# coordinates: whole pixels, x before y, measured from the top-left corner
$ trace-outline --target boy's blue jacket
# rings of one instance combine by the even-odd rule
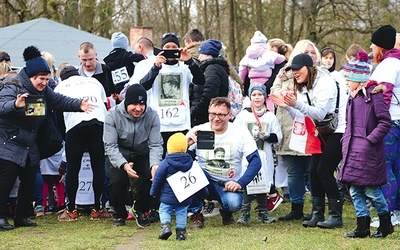
[[[190,205],[192,201],[191,197],[188,198],[181,203],[178,200],[172,190],[172,189],[167,180],[168,177],[180,171],[185,172],[192,168],[193,163],[193,159],[189,154],[185,153],[175,153],[166,156],[157,169],[155,174],[150,192],[151,196],[159,197],[160,201],[166,204],[171,205],[178,205],[183,206]],[[203,192],[203,196],[208,196],[208,190],[209,189],[205,188],[199,192]]]

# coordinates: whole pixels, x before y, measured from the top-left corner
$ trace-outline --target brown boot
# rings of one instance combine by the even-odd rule
[[[235,224],[235,222],[232,215],[232,212],[221,209],[219,211],[222,217],[223,226],[224,225],[228,225]]]
[[[202,213],[200,212],[193,214],[192,218],[193,222],[190,226],[191,229],[196,229],[203,228],[204,224],[204,217]]]

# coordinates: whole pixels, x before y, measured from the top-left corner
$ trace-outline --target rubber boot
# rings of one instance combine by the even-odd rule
[[[165,223],[161,224],[161,232],[158,238],[159,239],[163,240],[167,240],[172,234],[171,227],[170,223]]]
[[[303,218],[303,204],[296,204],[292,203],[291,206],[291,212],[285,216],[283,217],[279,217],[278,220],[281,221],[285,221],[298,220]]]
[[[328,199],[329,212],[329,216],[327,220],[320,222],[317,223],[317,226],[321,228],[326,228],[330,229],[335,228],[341,228],[343,227],[342,214],[343,207],[343,203],[342,199],[338,198],[340,199]]]
[[[391,216],[390,212],[380,215],[378,215],[379,217],[380,223],[378,228],[371,236],[371,238],[384,238],[388,235],[393,233],[395,231],[391,222]]]
[[[186,232],[186,228],[176,228],[176,240],[180,241],[185,240],[186,240],[186,235],[185,237]]]
[[[344,237],[351,238],[362,238],[369,237],[370,235],[370,220],[371,220],[369,216],[365,216],[361,217],[357,217],[357,227],[354,231],[346,233],[344,236]]]
[[[323,197],[313,197],[313,202],[312,215],[311,219],[307,221],[303,221],[302,225],[305,227],[315,227],[318,225],[316,224],[325,220],[324,216],[325,208],[325,198]]]

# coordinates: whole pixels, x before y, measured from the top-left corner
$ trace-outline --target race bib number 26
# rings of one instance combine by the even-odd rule
[[[167,178],[167,180],[179,202],[183,201],[197,192],[209,184],[209,182],[203,171],[199,165],[195,160],[191,169],[186,172],[180,171],[174,174]]]

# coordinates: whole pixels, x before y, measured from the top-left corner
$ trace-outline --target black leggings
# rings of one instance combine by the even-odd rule
[[[95,124],[94,125],[75,127],[68,131],[66,135],[66,157],[68,165],[68,168],[66,176],[66,186],[68,201],[67,205],[70,212],[75,209],[75,202],[78,185],[78,179],[82,158],[86,148],[90,156],[91,166],[93,173],[93,186],[95,205],[96,210],[100,210],[100,199],[105,179],[105,171],[104,167],[105,157],[104,145],[102,140],[103,134],[103,126]]]
[[[30,164],[29,157],[24,168],[12,162],[0,159],[0,218],[6,218],[7,212],[6,202],[8,201],[10,193],[12,189],[17,176],[19,177],[20,181],[18,193],[17,205],[15,215],[16,218],[27,218],[33,214],[33,205],[32,207],[33,196],[36,178],[36,174],[38,167],[31,167]]]
[[[320,137],[322,150],[322,154],[312,155],[311,160],[310,172],[311,184],[312,196],[317,197],[324,198],[326,194],[329,199],[337,199],[340,197],[338,188],[334,174],[335,170],[337,169],[338,165],[342,158],[342,149],[340,141],[342,137],[343,133],[332,133],[334,134],[324,135],[322,141]]]

